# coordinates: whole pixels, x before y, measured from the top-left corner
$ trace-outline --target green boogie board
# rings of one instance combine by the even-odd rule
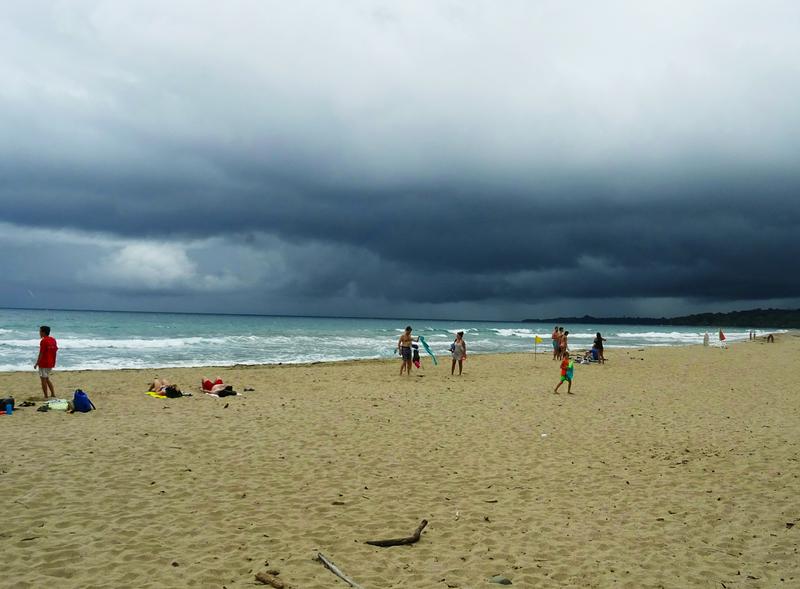
[[[419,336],[419,340],[422,344],[425,350],[432,358],[434,365],[438,365],[438,362],[435,356],[431,350],[431,349],[425,339],[424,336]]]

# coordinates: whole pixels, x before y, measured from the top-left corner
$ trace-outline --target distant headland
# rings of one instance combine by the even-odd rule
[[[758,309],[721,313],[703,313],[669,318],[627,317],[594,317],[587,315],[580,317],[563,317],[540,319],[524,319],[523,323],[549,323],[561,325],[579,324],[654,325],[716,327],[722,326],[729,327],[760,328],[800,328],[800,309],[791,310],[777,309]]]

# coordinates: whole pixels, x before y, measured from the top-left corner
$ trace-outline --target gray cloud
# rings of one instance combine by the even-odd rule
[[[84,304],[144,308],[345,314],[456,313],[498,318],[532,313],[613,312],[664,307],[680,311],[736,304],[800,300],[800,278],[788,271],[798,257],[800,97],[796,3],[608,3],[595,7],[555,3],[355,2],[344,5],[316,2],[169,3],[33,2],[4,7],[0,25],[0,132],[14,140],[0,143],[0,194],[8,253],[0,264],[10,283],[0,290],[0,304],[23,304],[30,286],[43,287],[32,268],[47,266],[56,278],[49,286],[51,300],[68,300],[72,291],[92,292]],[[25,240],[24,234],[43,230],[40,241]],[[57,251],[41,246],[50,239],[60,243]]]

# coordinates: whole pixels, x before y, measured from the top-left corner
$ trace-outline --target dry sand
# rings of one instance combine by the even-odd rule
[[[575,395],[552,394],[559,368],[545,356],[521,355],[470,356],[463,377],[449,377],[449,366],[431,367],[408,378],[397,377],[398,362],[371,361],[298,366],[55,373],[54,381],[61,396],[78,387],[87,390],[99,410],[88,414],[39,413],[29,408],[0,419],[0,496],[2,503],[0,586],[17,588],[126,587],[254,587],[254,573],[276,567],[287,584],[298,589],[346,587],[313,558],[319,549],[364,588],[492,588],[486,578],[501,573],[520,587],[800,587],[800,363],[800,338],[790,333],[775,344],[743,343],[724,350],[699,347],[608,351],[608,365],[576,366]],[[147,380],[159,372],[196,393],[190,398],[159,400],[143,395]],[[255,388],[241,397],[218,399],[196,394],[199,376],[220,376],[240,388]],[[33,372],[0,375],[0,391],[23,399],[37,392],[38,382]],[[363,540],[409,535],[424,517],[431,522],[417,545],[373,548]]]

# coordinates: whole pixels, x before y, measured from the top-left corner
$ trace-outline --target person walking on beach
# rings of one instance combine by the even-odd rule
[[[456,336],[456,338],[451,345],[452,362],[451,367],[451,375],[454,375],[456,363],[458,364],[459,376],[462,375],[463,361],[466,357],[466,344],[463,338],[464,334],[464,331],[459,331]]]
[[[419,341],[419,338],[411,336],[412,326],[407,326],[398,341],[398,351],[401,356],[402,362],[400,370],[400,375],[402,375],[405,369],[407,371],[407,375],[410,376],[412,363],[412,342]]]
[[[565,380],[568,382],[568,394],[571,394],[571,387],[574,371],[574,365],[569,356],[569,352],[564,352],[562,355],[562,360],[560,365],[561,375],[559,383],[556,386],[554,390],[554,394],[558,394],[558,390]]]
[[[55,398],[54,388],[50,378],[51,373],[56,364],[56,359],[58,347],[55,339],[50,336],[51,330],[49,326],[41,326],[39,332],[40,338],[40,348],[38,357],[34,368],[38,369],[42,390],[46,400],[48,397],[48,390],[51,397]]]

